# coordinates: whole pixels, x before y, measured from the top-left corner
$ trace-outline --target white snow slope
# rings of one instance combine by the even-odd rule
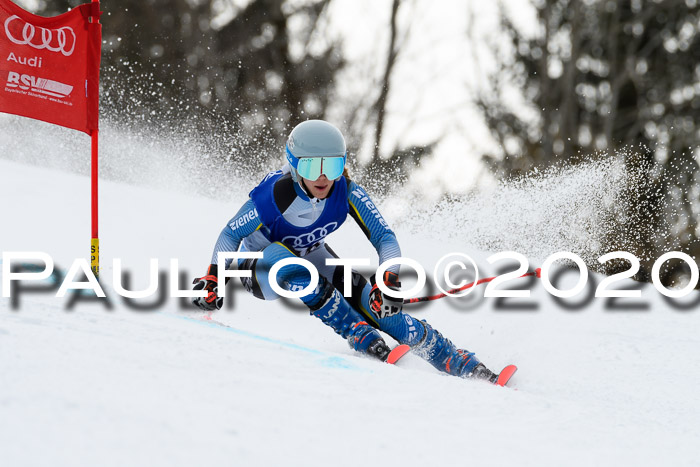
[[[137,289],[148,285],[148,258],[158,258],[164,271],[173,257],[190,278],[205,272],[217,234],[245,198],[220,201],[106,181],[101,183],[102,282],[113,303],[110,311],[102,304],[79,302],[71,309],[52,293],[21,292],[18,309],[6,297],[0,300],[0,466],[15,466],[368,465],[700,465],[700,439],[700,361],[697,306],[684,311],[670,307],[652,287],[644,287],[640,301],[650,304],[647,311],[606,311],[604,299],[593,299],[577,311],[563,308],[536,281],[529,300],[535,310],[498,311],[492,299],[482,299],[483,285],[466,304],[443,299],[413,310],[462,347],[467,347],[495,371],[512,362],[520,366],[512,390],[440,374],[410,353],[396,368],[354,355],[345,342],[307,312],[276,302],[259,302],[236,285],[230,308],[212,316],[230,328],[204,321],[201,313],[181,310],[175,298],[149,312],[130,309],[112,290],[112,258],[121,258]],[[45,251],[65,270],[75,258],[87,257],[89,246],[89,179],[84,176],[0,159],[0,198],[3,202],[0,238],[1,251]],[[482,275],[493,273],[484,259],[493,253],[474,250],[468,237],[455,242],[440,232],[396,228],[404,256],[419,260],[429,272],[442,255],[454,251],[469,254],[484,268]],[[354,223],[349,222],[327,241],[342,257],[368,256],[376,263],[376,254]],[[449,234],[459,233],[465,226],[453,225]]]

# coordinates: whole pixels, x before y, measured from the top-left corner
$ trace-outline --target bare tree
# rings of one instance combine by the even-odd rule
[[[332,42],[321,48],[310,40],[331,0],[314,0],[291,5],[283,0],[252,0],[236,12],[227,24],[214,24],[213,0],[123,0],[119,2],[102,2],[104,43],[102,63],[103,107],[113,114],[127,114],[142,121],[168,120],[169,126],[176,122],[200,131],[220,135],[232,135],[227,144],[239,149],[238,153],[253,154],[264,162],[267,156],[279,158],[279,145],[293,125],[306,118],[324,118],[337,75],[345,63],[339,42]],[[48,15],[59,14],[85,0],[54,0],[45,3],[38,13]],[[292,29],[289,22],[296,21],[305,27]],[[303,45],[292,53],[291,42]]]
[[[643,266],[638,278],[648,280],[652,262],[670,248],[680,249],[698,257],[700,253],[697,224],[700,213],[698,195],[692,188],[700,178],[698,165],[692,153],[700,144],[696,122],[700,115],[700,94],[694,92],[700,58],[698,21],[700,10],[696,3],[661,0],[651,2],[614,0],[583,2],[571,0],[543,0],[535,4],[540,33],[533,37],[524,37],[511,22],[502,3],[502,24],[512,55],[504,59],[502,44],[495,41],[490,45],[501,59],[497,70],[488,82],[492,85],[478,94],[475,100],[497,140],[501,142],[503,154],[488,155],[483,158],[496,174],[505,177],[514,177],[559,163],[575,164],[598,157],[618,155],[621,148],[635,146],[635,150],[624,152],[624,162],[630,175],[624,213],[603,249],[611,250],[623,247],[641,257]],[[503,97],[507,88],[514,85],[524,96],[536,118],[526,118]]]
[[[390,87],[392,71],[398,55],[399,49],[396,44],[397,31],[398,27],[397,22],[397,15],[401,0],[393,0],[390,24],[390,36],[389,43],[383,76],[380,86],[380,93],[374,105],[374,110],[376,114],[376,119],[374,131],[374,140],[373,159],[378,160],[380,157],[380,148],[383,130],[387,99],[390,91]]]

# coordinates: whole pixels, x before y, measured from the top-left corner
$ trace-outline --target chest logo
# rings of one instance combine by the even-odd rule
[[[330,233],[338,228],[338,222],[332,222],[324,226],[316,228],[310,232],[295,236],[292,235],[286,236],[281,240],[283,243],[291,245],[294,249],[304,248],[310,246],[326,237]]]

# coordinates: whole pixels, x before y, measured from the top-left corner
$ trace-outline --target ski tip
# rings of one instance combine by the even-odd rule
[[[409,346],[405,344],[401,344],[392,349],[387,358],[386,362],[389,364],[394,364],[401,358],[410,350]]]
[[[508,365],[499,373],[498,378],[495,384],[499,386],[505,386],[515,373],[517,371],[517,367],[514,365]]]

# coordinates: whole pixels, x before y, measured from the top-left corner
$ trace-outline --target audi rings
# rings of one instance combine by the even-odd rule
[[[38,50],[46,49],[53,52],[60,52],[66,57],[72,55],[77,42],[77,38],[72,28],[66,26],[56,29],[49,29],[41,27],[36,27],[29,23],[25,23],[21,33],[21,38],[16,38],[10,30],[10,26],[14,20],[21,20],[20,16],[14,15],[6,19],[4,26],[5,32],[9,40],[15,44],[20,45],[28,45]],[[41,32],[40,37],[36,33],[38,28]],[[73,39],[69,41],[69,33]],[[70,50],[66,47],[70,45]]]
[[[323,239],[330,233],[337,229],[338,225],[337,222],[332,222],[322,227],[319,227],[308,233],[297,236],[286,236],[281,241],[286,244],[291,244],[296,249],[307,247]]]

